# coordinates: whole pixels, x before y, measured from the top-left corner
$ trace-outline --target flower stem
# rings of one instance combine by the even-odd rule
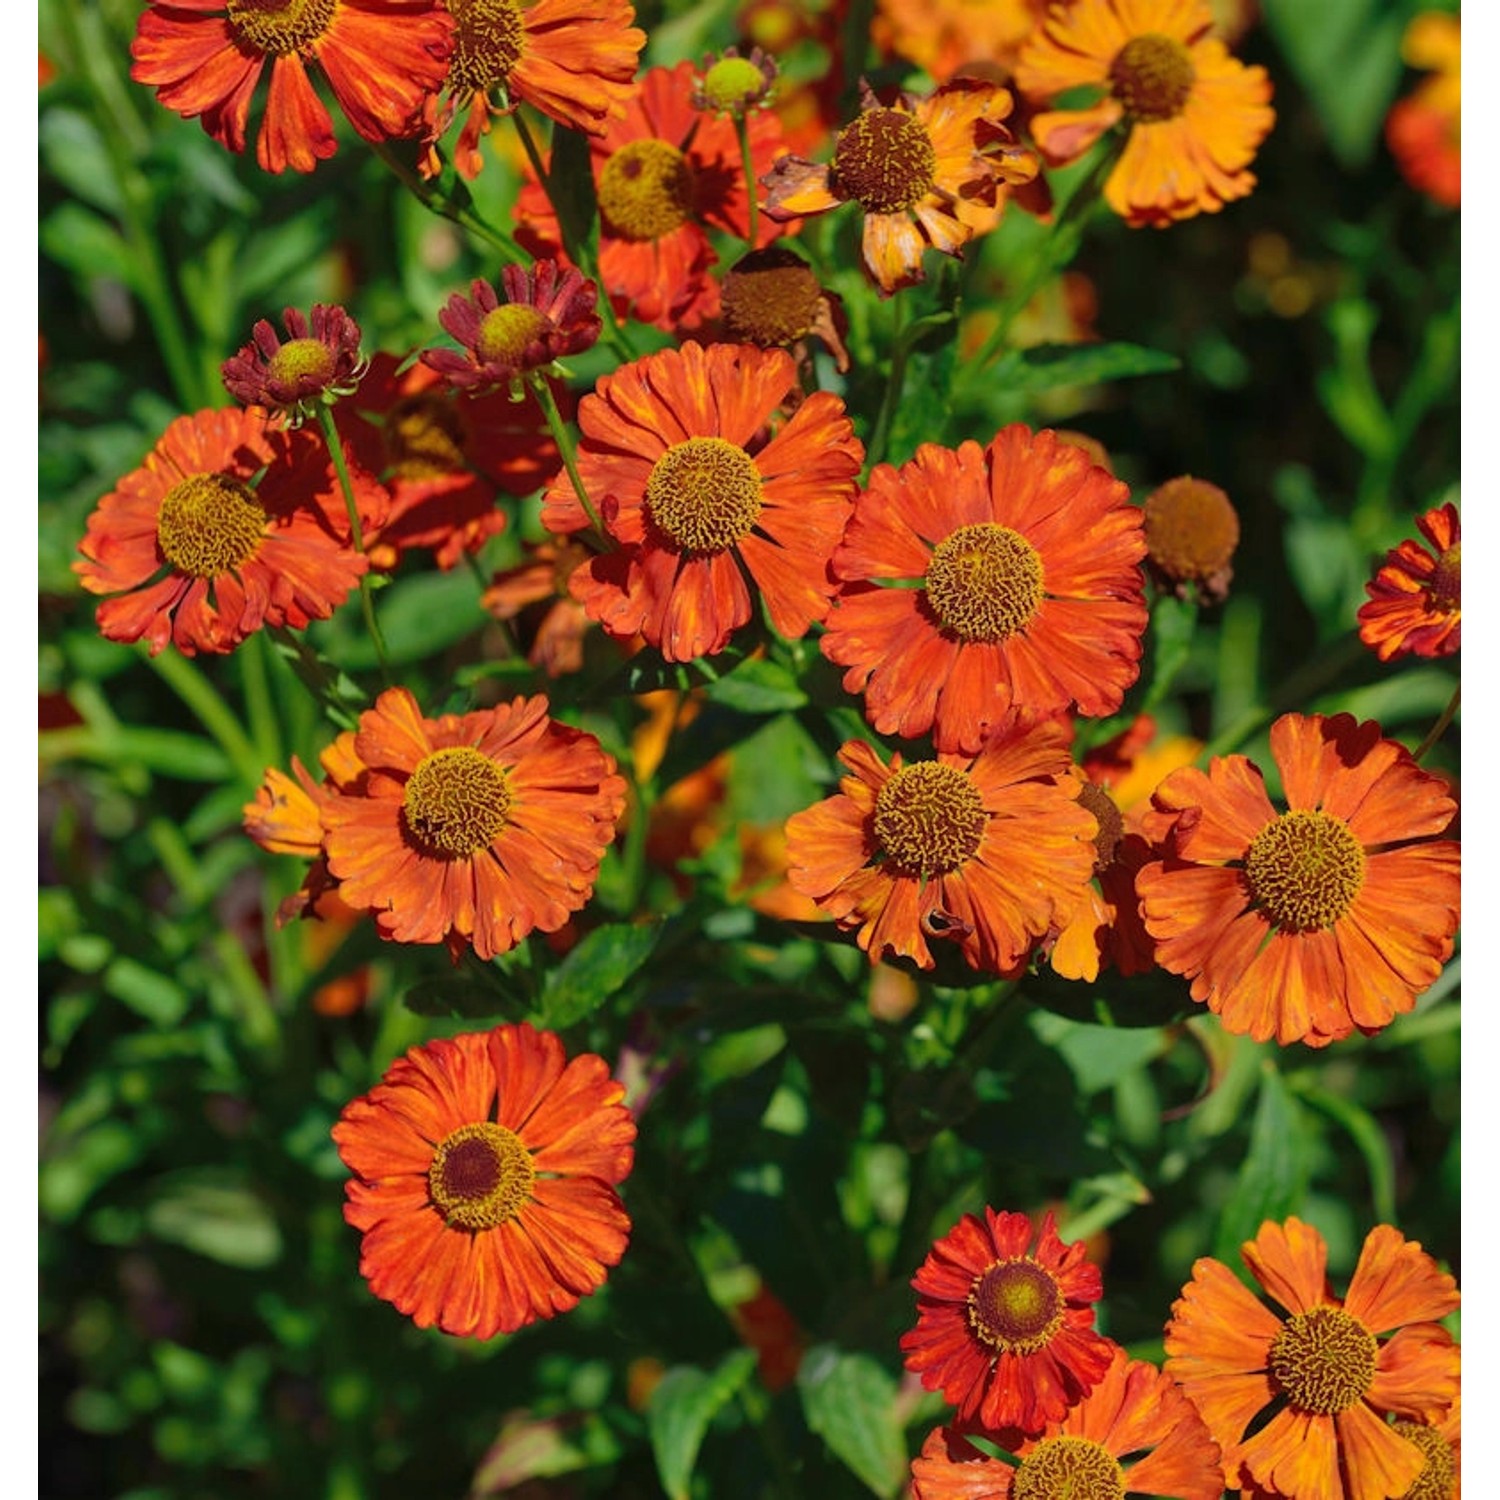
[[[430,211],[448,219],[501,251],[509,260],[519,263],[528,258],[517,243],[506,233],[483,218],[473,207],[465,190],[462,198],[450,195],[434,184],[423,179],[397,158],[386,142],[372,141],[370,146],[392,172]]]
[[[1452,722],[1460,705],[1461,685],[1455,687],[1450,700],[1429,732],[1413,754],[1413,760],[1419,764],[1442,736]]]
[[[577,465],[574,445],[545,375],[533,370],[526,377],[543,411],[575,493],[593,529],[607,547],[609,541],[599,516],[588,494]]]
[[[171,649],[145,659],[209,733],[247,785],[253,788],[260,782],[265,762],[232,710],[203,673],[190,659]]]
[[[747,247],[752,252],[756,247],[758,228],[757,182],[754,172],[748,129],[748,117],[741,111],[735,115],[736,130],[740,146],[742,165],[746,183],[748,210],[748,224]]]

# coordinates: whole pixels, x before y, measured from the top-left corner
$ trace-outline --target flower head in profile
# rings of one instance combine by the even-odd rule
[[[1060,1419],[1107,1376],[1117,1347],[1094,1330],[1094,1305],[1103,1293],[1099,1269],[1087,1260],[1084,1243],[1063,1244],[1049,1210],[1037,1230],[1025,1214],[986,1209],[982,1218],[966,1213],[949,1233],[935,1243],[911,1283],[917,1293],[918,1323],[900,1339],[908,1368],[918,1373],[926,1389],[938,1391],[957,1409],[958,1424],[1034,1436]]]
[[[1458,1308],[1456,1284],[1420,1246],[1385,1224],[1368,1234],[1344,1299],[1333,1295],[1326,1273],[1327,1246],[1318,1231],[1294,1217],[1281,1224],[1269,1221],[1240,1249],[1245,1266],[1281,1312],[1267,1307],[1228,1267],[1213,1258],[1199,1258],[1165,1329],[1166,1372],[1177,1381],[1222,1448],[1227,1487],[1330,1500],[1406,1495],[1425,1469],[1424,1449],[1387,1421],[1390,1415],[1413,1421],[1440,1420],[1455,1402],[1459,1387],[1459,1349],[1437,1321]]]
[[[1461,25],[1458,13],[1428,11],[1415,16],[1408,25],[1402,44],[1402,58],[1408,65],[1430,74],[1411,94],[1392,105],[1385,124],[1386,141],[1404,178],[1413,186],[1444,207],[1458,208],[1461,201]]]
[[[295,308],[285,308],[282,322],[289,339],[283,343],[268,320],[258,320],[252,331],[252,340],[221,366],[221,377],[228,393],[241,403],[285,414],[295,426],[322,404],[330,405],[355,390],[369,363],[360,355],[360,327],[340,305],[313,304],[310,320]]]
[[[1015,143],[1002,121],[1011,113],[1013,99],[1005,88],[966,77],[944,85],[925,98],[903,93],[886,106],[865,86],[860,115],[840,132],[831,162],[820,166],[799,156],[783,156],[760,182],[767,188],[766,212],[773,220],[816,214],[854,200],[864,212],[863,257],[865,269],[883,296],[923,280],[922,254],[929,245],[955,257],[972,237],[995,227],[1002,187],[1030,182],[1038,173],[1035,155]]]
[[[741,55],[737,47],[731,45],[722,54],[705,58],[701,73],[693,87],[692,100],[694,107],[701,111],[726,114],[738,118],[767,101],[779,73],[775,61],[757,46],[752,47],[748,55]]]
[[[360,719],[353,749],[367,773],[354,788],[327,797],[320,808],[328,866],[349,906],[373,912],[382,937],[406,943],[446,943],[455,960],[470,946],[481,960],[508,951],[532,931],[553,932],[585,905],[624,805],[624,782],[593,736],[550,719],[542,696],[472,713],[427,720],[406,688],[388,689]]]
[[[1389,552],[1365,590],[1371,598],[1358,610],[1359,637],[1384,662],[1409,653],[1430,658],[1457,653],[1461,644],[1461,541],[1459,516],[1455,505],[1446,503],[1417,518],[1417,526],[1428,545],[1407,538]]]
[[[435,1326],[451,1335],[488,1339],[570,1310],[600,1287],[625,1253],[631,1225],[615,1188],[633,1168],[634,1120],[621,1102],[625,1091],[601,1057],[587,1052],[568,1060],[557,1036],[522,1023],[428,1042],[393,1063],[377,1086],[345,1107],[331,1133],[352,1178],[346,1185],[345,1220],[362,1234],[360,1270],[373,1292],[423,1328]]]
[[[1034,104],[1044,107],[1075,88],[1103,88],[1105,95],[1090,107],[1045,110],[1031,119],[1032,136],[1050,164],[1059,165],[1081,157],[1104,132],[1124,123],[1126,143],[1104,186],[1105,202],[1131,225],[1162,227],[1248,195],[1256,182],[1248,167],[1274,122],[1270,79],[1262,67],[1241,65],[1213,32],[1213,14],[1205,0],[1072,0],[1068,5],[1055,5],[1017,58],[1016,85]]]
[[[131,79],[155,88],[162,105],[187,118],[200,117],[204,130],[232,152],[244,152],[252,98],[268,62],[271,70],[270,87],[255,150],[263,170],[308,172],[335,152],[337,143],[330,115],[312,85],[307,64],[315,62],[357,133],[375,142],[419,134],[427,99],[442,86],[452,42],[452,20],[439,0],[148,0],[131,47]]]
[[[1223,489],[1211,483],[1185,475],[1162,484],[1146,500],[1143,512],[1148,567],[1156,577],[1181,598],[1208,604],[1223,603],[1233,576],[1232,559],[1241,534],[1238,514]]]
[[[1189,767],[1175,772],[1158,788],[1145,828],[1162,854],[1140,870],[1135,883],[1160,966],[1191,979],[1191,998],[1207,1004],[1230,1032],[1320,1047],[1359,1030],[1369,1035],[1385,1026],[1437,978],[1450,953],[1459,915],[1459,845],[1439,837],[1456,811],[1443,781],[1421,770],[1402,746],[1382,737],[1379,725],[1351,717],[1287,714],[1273,724],[1269,744],[1284,792],[1285,811],[1270,800],[1261,771],[1241,754],[1214,758],[1207,773]]]
[[[481,598],[481,606],[499,620],[521,622],[530,640],[526,647],[527,660],[553,678],[580,670],[584,663],[584,639],[590,623],[581,605],[568,594],[568,579],[593,554],[581,543],[565,540],[525,543],[525,557],[520,563],[497,572]]]

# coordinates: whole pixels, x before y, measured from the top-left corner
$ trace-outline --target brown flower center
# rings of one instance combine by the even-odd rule
[[[1057,1281],[1046,1269],[1028,1257],[994,1263],[972,1284],[966,1304],[970,1329],[982,1343],[997,1352],[1028,1354],[1045,1347],[1063,1323],[1064,1299]]]
[[[1142,518],[1149,559],[1170,578],[1178,581],[1209,580],[1229,564],[1241,536],[1238,515],[1222,488],[1184,475],[1161,486],[1147,500]]]
[[[1361,844],[1344,821],[1321,811],[1293,811],[1281,815],[1255,835],[1245,856],[1244,871],[1255,898],[1279,928],[1298,933],[1332,927],[1349,909],[1365,881],[1365,854]]]
[[[820,282],[804,261],[793,252],[776,246],[745,255],[724,278],[721,291],[721,304],[726,328],[733,339],[768,347],[785,345],[805,336],[813,327],[822,293]]]
[[[196,474],[179,482],[162,498],[157,517],[157,545],[163,557],[178,572],[196,578],[213,578],[237,569],[255,554],[264,536],[268,517],[252,491],[237,479],[223,474]]]
[[[1126,1492],[1122,1467],[1104,1446],[1089,1439],[1058,1435],[1044,1440],[1024,1458],[1014,1475],[1010,1493],[1014,1500],[1122,1500]]]
[[[498,306],[486,314],[480,325],[476,341],[476,351],[481,361],[512,365],[520,363],[529,345],[543,335],[550,326],[550,320],[534,307],[523,303],[506,303]]]
[[[496,1228],[514,1217],[531,1197],[536,1171],[531,1154],[513,1132],[489,1121],[464,1126],[448,1135],[437,1147],[428,1170],[429,1194],[450,1227],[474,1231]]]
[[[1430,607],[1437,613],[1461,612],[1461,543],[1456,543],[1438,557],[1429,588]]]
[[[226,0],[227,18],[238,43],[249,50],[282,56],[305,49],[320,38],[328,28],[336,10],[337,0]]]
[[[1340,1308],[1320,1306],[1290,1317],[1269,1347],[1268,1370],[1274,1382],[1294,1406],[1313,1414],[1334,1415],[1350,1408],[1366,1394],[1374,1378],[1378,1346],[1374,1335],[1358,1320]]]
[[[1001,642],[1025,627],[1034,617],[1043,599],[1043,569],[1040,555],[1022,535],[994,522],[961,526],[935,548],[926,576],[925,589],[928,600],[943,627],[967,641]]]
[[[986,822],[982,799],[967,772],[940,762],[921,762],[896,770],[881,788],[876,800],[873,828],[876,844],[895,865],[926,878],[956,869],[978,852]]]
[[[1423,1470],[1401,1500],[1454,1500],[1457,1479],[1452,1446],[1434,1427],[1409,1421],[1397,1421],[1394,1425],[1395,1432],[1415,1444],[1422,1452],[1425,1462]]]
[[[448,0],[448,9],[456,22],[447,84],[454,94],[483,93],[496,86],[505,86],[526,45],[520,0]]]
[[[855,198],[868,213],[891,213],[909,208],[923,198],[934,185],[937,158],[929,133],[911,113],[895,109],[877,108],[862,113],[839,134],[833,161],[833,176],[842,194]]]
[[[454,401],[433,393],[419,393],[401,399],[393,405],[387,416],[383,432],[386,452],[393,477],[412,480],[451,474],[466,468],[462,445],[466,435],[464,424]]]
[[[1079,803],[1095,817],[1099,829],[1095,837],[1096,856],[1094,867],[1095,873],[1100,873],[1110,865],[1124,836],[1124,825],[1122,816],[1113,800],[1104,788],[1092,782],[1084,782],[1078,797]]]
[[[1133,38],[1117,54],[1111,66],[1109,76],[1114,96],[1133,119],[1147,123],[1171,119],[1180,114],[1192,90],[1196,75],[1189,51],[1180,41],[1157,33],[1150,33]]]
[[[713,109],[727,111],[742,108],[765,92],[767,85],[765,75],[758,66],[747,58],[725,56],[709,67],[702,80],[701,89],[702,96]]]
[[[406,785],[402,807],[407,828],[424,853],[439,859],[465,859],[490,846],[506,824],[513,800],[506,772],[487,756],[472,747],[451,747],[434,751],[417,764]]]
[[[299,388],[308,383],[325,387],[335,374],[336,362],[334,354],[322,341],[312,338],[301,338],[284,343],[268,361],[267,372],[271,380],[292,388]]]
[[[722,552],[751,531],[762,509],[761,477],[751,457],[739,446],[717,437],[698,437],[673,445],[656,462],[646,483],[645,500],[650,521],[679,549],[697,552]]]
[[[693,188],[692,171],[683,153],[664,141],[651,139],[632,142],[609,155],[598,182],[598,205],[608,233],[630,241],[653,241],[672,233],[690,220]]]

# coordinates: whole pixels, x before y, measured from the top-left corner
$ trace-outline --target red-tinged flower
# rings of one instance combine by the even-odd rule
[[[442,164],[434,146],[459,112],[468,111],[454,151],[460,175],[473,180],[484,166],[480,146],[493,114],[510,114],[520,102],[529,104],[561,125],[596,136],[623,113],[646,34],[632,25],[636,12],[623,0],[447,0],[455,26],[454,50],[442,100],[428,103],[428,148],[421,170],[435,176]]]
[[[768,1391],[774,1393],[785,1388],[794,1381],[801,1364],[807,1339],[790,1310],[763,1281],[755,1293],[729,1310],[729,1317],[742,1341],[758,1355],[758,1375]]]
[[[1233,572],[1231,562],[1240,538],[1239,517],[1225,492],[1215,484],[1183,475],[1158,487],[1147,499],[1142,510],[1148,567],[1161,582],[1184,600],[1195,600],[1205,605],[1222,603],[1228,594]]]
[[[940,1392],[957,1410],[958,1423],[1034,1436],[1059,1420],[1105,1377],[1117,1347],[1094,1331],[1094,1305],[1103,1293],[1100,1272],[1086,1258],[1084,1243],[1063,1244],[1049,1210],[1036,1232],[1025,1214],[986,1209],[983,1219],[966,1213],[948,1234],[936,1242],[911,1283],[917,1293],[918,1323],[899,1340],[909,1368],[918,1373],[926,1389]]]
[[[706,231],[719,229],[744,240],[748,232],[748,201],[736,125],[731,119],[705,116],[692,108],[693,64],[683,61],[674,68],[651,68],[631,93],[625,114],[589,145],[600,215],[599,278],[617,314],[675,332],[694,328],[718,312],[718,287],[708,270],[717,260]],[[541,254],[561,255],[562,235],[541,184],[530,177],[517,202],[521,242]],[[754,172],[766,172],[783,147],[780,125],[773,115],[756,111],[746,122]],[[782,233],[781,226],[761,216],[756,243],[762,246]]]
[[[1117,1347],[1104,1377],[1061,1417],[1048,1422],[1039,1435],[1020,1441],[1020,1434],[1007,1435],[1003,1445],[1020,1464],[989,1457],[953,1428],[940,1428],[931,1433],[911,1468],[916,1500],[1039,1500],[1065,1496],[1078,1500],[1122,1500],[1125,1495],[1170,1496],[1177,1500],[1219,1500],[1223,1489],[1219,1445],[1172,1379],[1149,1363],[1132,1359]]]
[[[265,411],[251,410],[205,411],[175,419],[140,468],[121,479],[91,515],[81,548],[85,561],[73,564],[85,590],[113,596],[100,604],[95,617],[105,638],[126,642],[146,639],[154,656],[170,642],[185,655],[228,652],[262,625],[306,626],[310,620],[327,618],[356,584],[368,564],[353,548],[345,503],[325,447],[313,435],[278,431]],[[389,499],[382,487],[358,470],[351,475],[364,525],[382,521]]]
[[[254,324],[252,340],[221,366],[221,378],[229,394],[244,405],[258,405],[290,416],[294,425],[313,412],[320,403],[330,404],[355,390],[368,363],[360,355],[360,328],[342,307],[336,305],[314,304],[310,320],[296,308],[285,308],[282,321],[289,338],[284,344],[266,319]]]
[[[539,607],[527,652],[527,660],[553,678],[582,669],[584,658],[584,637],[590,624],[582,606],[568,595],[568,580],[572,573],[587,562],[592,553],[580,544],[564,541],[526,544],[527,560],[512,568],[499,571],[481,597],[481,605],[499,620],[515,620],[534,606]]]
[[[346,1105],[331,1134],[353,1178],[346,1185],[345,1221],[362,1232],[360,1270],[373,1292],[422,1327],[466,1337],[491,1338],[570,1310],[600,1287],[626,1250],[631,1224],[615,1188],[631,1171],[636,1127],[603,1058],[588,1052],[567,1060],[559,1038],[523,1023],[429,1042],[394,1062],[374,1090]]]
[[[1413,18],[1403,39],[1402,56],[1408,65],[1431,73],[1411,94],[1392,105],[1385,126],[1386,141],[1404,178],[1413,186],[1444,207],[1459,208],[1461,201],[1461,22],[1457,14],[1429,10]]]
[[[503,300],[489,281],[473,280],[468,298],[455,292],[437,318],[442,327],[464,348],[462,354],[444,349],[424,349],[421,360],[457,389],[471,390],[511,384],[524,374],[591,347],[599,337],[603,322],[596,310],[598,295],[596,284],[573,269],[544,258],[528,270],[512,263],[502,269]]]
[[[1051,165],[1073,161],[1089,150],[1101,134],[1124,122],[1128,134],[1124,149],[1104,185],[1104,200],[1133,227],[1162,227],[1246,196],[1257,182],[1248,167],[1274,122],[1271,81],[1263,67],[1242,65],[1213,32],[1214,16],[1204,0],[1074,0],[1054,7],[1021,52],[1016,67],[1016,84],[1036,105],[1051,104],[1073,89],[1106,89],[1105,96],[1089,108],[1048,110],[1031,119],[1032,136]]]
[[[1163,852],[1136,875],[1142,915],[1162,967],[1191,979],[1191,998],[1207,1004],[1230,1032],[1320,1047],[1358,1030],[1371,1035],[1411,1006],[1443,969],[1459,919],[1459,845],[1440,837],[1456,811],[1442,780],[1421,770],[1402,746],[1381,736],[1380,725],[1351,717],[1287,714],[1273,724],[1269,741],[1288,807],[1282,812],[1268,797],[1261,771],[1242,755],[1214,758],[1206,774],[1190,767],[1173,773],[1154,794],[1156,813],[1145,820],[1146,832]]]
[[[1388,1415],[1427,1421],[1442,1419],[1459,1393],[1459,1348],[1437,1322],[1460,1305],[1455,1283],[1420,1246],[1385,1224],[1368,1234],[1345,1298],[1334,1297],[1326,1273],[1327,1246],[1317,1230],[1291,1217],[1283,1225],[1269,1221],[1240,1249],[1247,1269],[1284,1314],[1269,1309],[1225,1264],[1207,1257],[1198,1260],[1165,1329],[1166,1371],[1181,1387],[1221,1446],[1226,1484],[1316,1500],[1363,1500],[1372,1496],[1404,1496],[1424,1470],[1424,1451],[1387,1422]]]
[[[904,92],[888,107],[865,87],[860,115],[839,134],[832,161],[821,166],[799,156],[782,156],[760,181],[767,189],[766,213],[775,220],[817,214],[853,200],[865,213],[862,248],[865,268],[883,297],[923,279],[922,256],[927,245],[957,257],[970,238],[996,227],[1003,186],[1032,182],[1037,173],[1036,155],[1016,144],[1002,122],[1012,112],[1012,94],[997,85],[970,78],[953,80],[924,99]]]
[[[442,86],[451,44],[452,21],[438,0],[148,0],[131,47],[133,80],[154,87],[162,104],[187,118],[200,117],[205,131],[233,152],[244,152],[252,96],[268,61],[271,69],[270,87],[256,149],[257,161],[264,170],[308,172],[337,150],[333,122],[312,85],[307,64],[315,61],[357,133],[375,142],[419,134],[427,97]]]
[[[446,943],[455,961],[469,945],[485,961],[513,947],[532,931],[553,932],[585,905],[624,805],[624,782],[594,736],[549,719],[547,700],[540,696],[488,710],[427,720],[406,688],[384,691],[372,709],[361,715],[353,749],[368,773],[354,789],[327,797],[321,808],[327,862],[346,903],[373,912],[382,937],[408,943]]]
[[[1094,866],[1096,821],[1078,801],[1063,728],[1049,721],[1028,728],[1019,720],[1000,727],[975,757],[949,756],[904,764],[898,752],[887,766],[870,745],[850,740],[840,750],[839,759],[853,774],[842,779],[839,793],[792,817],[787,824],[789,882],[839,921],[875,963],[891,951],[929,969],[936,965],[927,940],[941,938],[956,942],[970,967],[1012,977],[1024,967],[1034,944],[1061,915],[1073,912]]]
[[[1140,512],[1125,487],[1052,432],[1012,425],[985,449],[966,441],[955,451],[926,444],[900,469],[877,465],[831,564],[842,588],[821,644],[825,655],[845,668],[845,690],[864,694],[867,717],[878,732],[912,738],[931,732],[938,750],[973,754],[1013,706],[1044,715],[1072,708],[1091,717],[1115,712],[1137,676],[1147,615],[1139,563],[1145,551]]]
[[[1429,545],[1408,538],[1387,553],[1385,561],[1365,588],[1371,599],[1358,610],[1360,639],[1384,661],[1410,653],[1429,658],[1456,654],[1461,645],[1461,541],[1458,511],[1450,502],[1417,517],[1417,526]]]
[[[789,638],[799,637],[826,614],[833,588],[827,561],[842,535],[864,454],[840,398],[821,390],[806,398],[784,422],[776,414],[797,386],[795,364],[785,351],[690,342],[643,358],[603,378],[579,406],[579,472],[619,547],[574,572],[569,588],[588,614],[618,639],[641,635],[673,662],[719,652],[752,616],[752,584],[758,589],[774,629]],[[588,521],[570,485],[560,478],[544,497],[543,523],[556,533],[579,531]]]

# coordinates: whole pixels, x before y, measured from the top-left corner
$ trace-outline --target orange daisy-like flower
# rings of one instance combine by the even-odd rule
[[[1385,562],[1365,588],[1371,599],[1358,610],[1359,636],[1384,662],[1408,653],[1430,658],[1455,654],[1461,645],[1461,542],[1458,510],[1449,502],[1417,518],[1417,525],[1432,550],[1410,538],[1388,552]]]
[[[761,181],[768,190],[766,212],[773,220],[816,214],[855,200],[865,213],[862,248],[866,270],[883,297],[923,280],[922,255],[928,245],[956,257],[971,238],[996,226],[1002,186],[1032,182],[1039,168],[1034,154],[1015,143],[1002,121],[1011,113],[1013,99],[1007,89],[965,77],[944,85],[925,99],[903,92],[891,106],[882,105],[873,92],[864,87],[860,115],[839,134],[832,161],[821,166],[799,156],[783,156]]]
[[[446,943],[456,960],[468,945],[484,960],[513,947],[533,930],[555,931],[586,903],[624,804],[624,782],[594,736],[551,720],[542,696],[489,710],[426,720],[406,688],[386,690],[360,719],[353,750],[368,772],[352,790],[328,796],[321,808],[328,865],[347,904],[373,912],[382,936],[401,942]]]
[[[133,80],[154,87],[162,104],[187,118],[200,117],[205,131],[233,152],[244,152],[251,99],[268,60],[271,66],[270,89],[255,152],[261,168],[278,173],[289,167],[307,173],[337,150],[332,120],[312,86],[306,63],[316,62],[358,134],[374,142],[419,134],[425,102],[444,82],[453,22],[438,0],[149,0],[131,46]]]
[[[481,597],[481,605],[498,619],[508,621],[523,617],[530,637],[526,660],[553,678],[580,670],[584,662],[584,639],[590,623],[583,609],[567,592],[568,578],[592,556],[589,549],[575,541],[525,543],[526,561],[497,573]]]
[[[930,969],[936,964],[927,939],[955,940],[971,968],[1013,976],[1023,968],[1034,944],[1061,914],[1073,912],[1094,867],[1096,821],[1078,801],[1063,728],[1049,721],[1029,728],[1019,721],[1001,727],[974,758],[946,755],[904,765],[898,752],[887,766],[870,745],[850,740],[839,751],[839,759],[853,774],[842,779],[839,793],[794,816],[787,823],[788,880],[833,916],[875,963],[891,951]]]
[[[327,618],[366,572],[367,560],[352,549],[347,512],[328,454],[318,438],[276,430],[264,409],[241,410],[205,411],[175,419],[140,468],[121,479],[91,515],[80,550],[86,560],[73,564],[85,590],[113,596],[99,605],[95,617],[105,638],[126,642],[146,639],[154,656],[170,642],[185,655],[228,652],[263,624],[304,628],[310,620]],[[352,477],[364,524],[382,521],[389,502],[384,489],[357,469]]]
[[[1274,723],[1269,739],[1288,807],[1282,812],[1269,800],[1261,771],[1240,754],[1214,759],[1207,774],[1190,767],[1171,774],[1154,795],[1156,813],[1145,820],[1149,836],[1164,853],[1136,875],[1142,915],[1162,967],[1191,979],[1191,998],[1206,1003],[1232,1033],[1323,1046],[1358,1029],[1370,1035],[1413,1006],[1416,996],[1436,979],[1450,953],[1459,915],[1459,845],[1434,836],[1446,829],[1456,810],[1442,780],[1421,770],[1401,745],[1382,738],[1379,725],[1351,717],[1287,714]]]
[[[1050,0],[877,0],[871,35],[883,47],[917,65],[939,82],[946,82],[966,64],[977,64],[1011,71],[1018,49],[1044,17]]]
[[[600,1287],[626,1251],[631,1224],[615,1188],[631,1171],[636,1126],[621,1101],[625,1091],[601,1057],[587,1052],[567,1061],[559,1038],[523,1023],[429,1042],[394,1062],[374,1090],[346,1105],[331,1134],[354,1179],[346,1184],[345,1220],[362,1232],[360,1270],[374,1292],[424,1328],[487,1339],[566,1312]]]
[[[1103,1378],[1060,1418],[1050,1420],[1039,1435],[1019,1442],[1009,1437],[1003,1446],[1019,1460],[1018,1466],[984,1454],[952,1427],[931,1432],[912,1468],[915,1500],[1008,1500],[1068,1496],[1083,1500],[1121,1500],[1124,1495],[1170,1496],[1177,1500],[1219,1500],[1223,1490],[1219,1448],[1204,1423],[1171,1378],[1151,1364],[1129,1358],[1124,1350],[1116,1347]]]
[[[1065,1245],[1057,1235],[1054,1216],[1049,1210],[1036,1231],[1026,1215],[986,1208],[984,1219],[966,1213],[950,1233],[936,1242],[911,1283],[917,1292],[918,1323],[899,1340],[909,1368],[918,1373],[925,1388],[938,1391],[957,1408],[958,1424],[979,1424],[991,1432],[1010,1428],[1023,1435],[1037,1434],[1060,1419],[1106,1376],[1117,1346],[1094,1331],[1094,1305],[1103,1293],[1099,1269],[1087,1260],[1083,1242]]]
[[[1274,122],[1271,82],[1263,67],[1242,65],[1212,32],[1213,14],[1204,0],[1074,0],[1069,6],[1056,5],[1020,54],[1016,68],[1016,85],[1039,104],[1079,87],[1103,87],[1108,93],[1092,107],[1038,113],[1031,122],[1033,137],[1050,164],[1068,163],[1085,153],[1102,133],[1124,121],[1130,134],[1103,190],[1106,203],[1133,226],[1162,227],[1248,195],[1256,183],[1248,166]]]
[[[1221,1261],[1199,1258],[1165,1329],[1166,1370],[1182,1387],[1221,1446],[1227,1484],[1311,1500],[1352,1500],[1405,1495],[1424,1469],[1424,1451],[1385,1420],[1389,1414],[1420,1420],[1440,1420],[1458,1395],[1459,1350],[1437,1321],[1460,1305],[1455,1283],[1420,1247],[1386,1224],[1368,1234],[1344,1300],[1333,1296],[1326,1274],[1327,1246],[1317,1230],[1291,1217],[1283,1225],[1268,1221],[1240,1250],[1246,1267],[1285,1315],[1269,1310]]]
[[[972,754],[1014,705],[1043,715],[1072,708],[1092,717],[1115,712],[1136,677],[1148,616],[1139,564],[1145,550],[1140,513],[1127,488],[1054,433],[1014,425],[1002,430],[986,449],[967,441],[956,451],[925,444],[899,469],[877,465],[831,564],[843,586],[822,641],[823,654],[846,668],[845,690],[864,694],[869,721],[882,733],[913,737],[932,732],[937,749]]]
[[[1408,65],[1432,73],[1410,96],[1394,103],[1387,117],[1385,131],[1387,143],[1404,178],[1442,206],[1457,208],[1461,202],[1461,35],[1459,15],[1434,11],[1415,16],[1403,37],[1402,54]]]
[[[673,662],[719,652],[752,615],[751,581],[757,585],[774,628],[789,639],[799,637],[826,614],[834,587],[827,568],[852,504],[864,453],[838,396],[814,391],[778,426],[776,414],[796,388],[796,366],[787,352],[740,345],[688,344],[645,357],[599,380],[595,392],[580,401],[578,470],[619,547],[574,572],[569,588],[588,613],[618,639],[640,634]],[[569,483],[560,478],[544,496],[543,523],[553,532],[573,533],[589,523]]]

